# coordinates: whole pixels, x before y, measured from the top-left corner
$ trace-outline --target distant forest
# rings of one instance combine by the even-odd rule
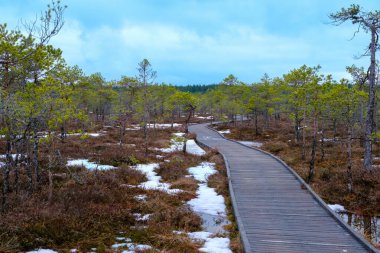
[[[175,86],[177,89],[183,92],[200,93],[202,94],[208,92],[206,91],[211,90],[217,87],[219,85],[217,84],[212,84],[208,85],[195,85],[179,86]]]

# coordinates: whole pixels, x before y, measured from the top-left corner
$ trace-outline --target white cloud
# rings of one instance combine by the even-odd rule
[[[77,20],[67,20],[63,29],[59,35],[52,40],[53,44],[63,50],[64,56],[70,64],[77,64],[92,72],[101,72],[116,79],[127,72],[134,76],[137,62],[146,57],[156,64],[157,68],[162,69],[167,72],[161,73],[161,77],[173,78],[175,80],[158,80],[168,82],[181,80],[177,73],[170,73],[170,68],[166,64],[175,64],[172,71],[182,71],[191,65],[192,71],[210,72],[223,71],[227,74],[233,70],[244,70],[249,71],[247,66],[251,66],[255,61],[273,61],[296,58],[300,51],[305,56],[310,50],[307,44],[297,38],[293,39],[271,35],[248,27],[240,26],[233,26],[227,27],[221,31],[206,35],[185,28],[160,24],[134,24],[126,22],[119,28],[103,26],[94,30],[85,30]],[[238,68],[235,66],[243,66]]]
[[[65,24],[59,34],[50,41],[54,46],[59,48],[63,50],[63,55],[65,59],[72,63],[80,65],[85,63],[86,59],[86,52],[85,48],[86,46],[86,42],[84,39],[84,33],[81,27],[79,22],[75,20],[65,20]]]
[[[68,20],[60,34],[53,40],[54,44],[62,49],[69,64],[77,64],[85,69],[87,73],[100,72],[109,78],[116,79],[123,75],[135,76],[137,63],[144,58],[148,58],[158,72],[158,82],[188,83],[201,82],[206,75],[214,75],[213,83],[216,75],[221,79],[230,73],[237,75],[241,80],[250,82],[257,81],[264,73],[268,73],[272,76],[280,76],[293,68],[297,68],[303,64],[314,66],[321,64],[325,72],[335,72],[338,78],[348,76],[344,73],[346,65],[354,64],[352,47],[358,43],[345,43],[352,31],[351,27],[346,27],[334,32],[334,28],[327,25],[322,25],[297,36],[288,37],[269,33],[265,31],[242,25],[228,26],[212,33],[203,34],[198,31],[182,27],[157,23],[137,23],[125,22],[118,27],[104,26],[86,30],[77,20]],[[199,77],[198,81],[186,80],[190,74]],[[332,40],[341,38],[342,43],[331,44]]]

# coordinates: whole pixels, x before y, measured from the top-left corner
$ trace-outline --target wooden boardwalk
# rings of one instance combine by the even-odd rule
[[[274,157],[261,151],[253,149],[224,138],[218,133],[208,128],[206,124],[191,125],[189,130],[197,135],[197,141],[212,148],[216,148],[224,157],[228,170],[231,196],[235,213],[242,239],[245,252],[279,252],[283,253],[292,252],[351,252],[355,253],[362,252],[379,252],[363,239],[344,223],[331,211],[327,207],[325,203],[307,186],[301,186],[305,183],[288,167],[281,161]]]

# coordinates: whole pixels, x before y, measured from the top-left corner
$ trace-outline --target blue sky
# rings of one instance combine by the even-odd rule
[[[138,62],[147,57],[158,74],[156,81],[181,85],[194,84],[218,83],[229,74],[233,74],[243,81],[250,83],[259,81],[265,72],[271,77],[279,76],[304,64],[311,66],[322,65],[322,73],[330,73],[338,79],[346,76],[345,67],[353,64],[368,67],[369,58],[355,59],[354,55],[360,55],[368,44],[369,35],[362,33],[350,40],[356,28],[350,24],[335,27],[329,24],[328,14],[354,3],[360,4],[367,10],[380,9],[379,0],[202,0],[62,0],[68,7],[65,13],[65,25],[60,34],[50,42],[55,46],[61,48],[68,64],[80,66],[87,75],[99,71],[109,80],[118,80],[122,75],[135,76]],[[9,24],[10,28],[16,27],[20,19],[31,20],[47,6],[49,0],[0,0],[0,22]]]

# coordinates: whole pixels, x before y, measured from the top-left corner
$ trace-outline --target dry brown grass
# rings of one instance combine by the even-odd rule
[[[24,171],[21,171],[21,194],[10,193],[10,210],[2,215],[0,221],[0,252],[12,252],[28,250],[39,248],[52,248],[63,251],[76,248],[84,252],[96,247],[99,252],[106,252],[115,241],[115,237],[120,231],[125,236],[131,238],[133,242],[148,244],[168,252],[197,252],[197,245],[190,241],[187,237],[173,234],[173,230],[190,231],[200,230],[201,219],[182,204],[194,197],[197,186],[194,179],[185,177],[187,173],[186,167],[194,165],[199,162],[200,158],[179,152],[171,154],[163,154],[166,159],[171,159],[170,163],[161,163],[163,179],[174,182],[173,187],[183,188],[184,192],[174,195],[156,191],[148,191],[138,188],[128,187],[146,181],[146,177],[138,171],[132,169],[128,166],[140,163],[157,162],[156,155],[161,152],[151,151],[147,157],[143,156],[142,131],[128,131],[123,142],[130,145],[118,145],[118,128],[107,128],[108,132],[99,137],[82,138],[78,136],[70,136],[62,143],[58,141],[54,143],[54,148],[60,151],[63,158],[85,158],[98,163],[118,166],[118,169],[92,172],[82,168],[70,168],[70,172],[64,167],[58,165],[51,170],[57,175],[54,179],[53,198],[49,201],[47,173],[46,167],[48,163],[47,154],[51,153],[51,145],[45,144],[41,145],[40,153],[42,173],[42,182],[41,189],[36,191],[30,196],[26,191],[26,177]],[[151,147],[162,147],[168,145],[174,131],[169,129],[150,131],[149,139]],[[133,213],[152,214],[151,219],[145,222],[135,220]],[[147,194],[147,201],[137,201],[134,197],[140,194]],[[11,173],[12,182],[15,176]]]

